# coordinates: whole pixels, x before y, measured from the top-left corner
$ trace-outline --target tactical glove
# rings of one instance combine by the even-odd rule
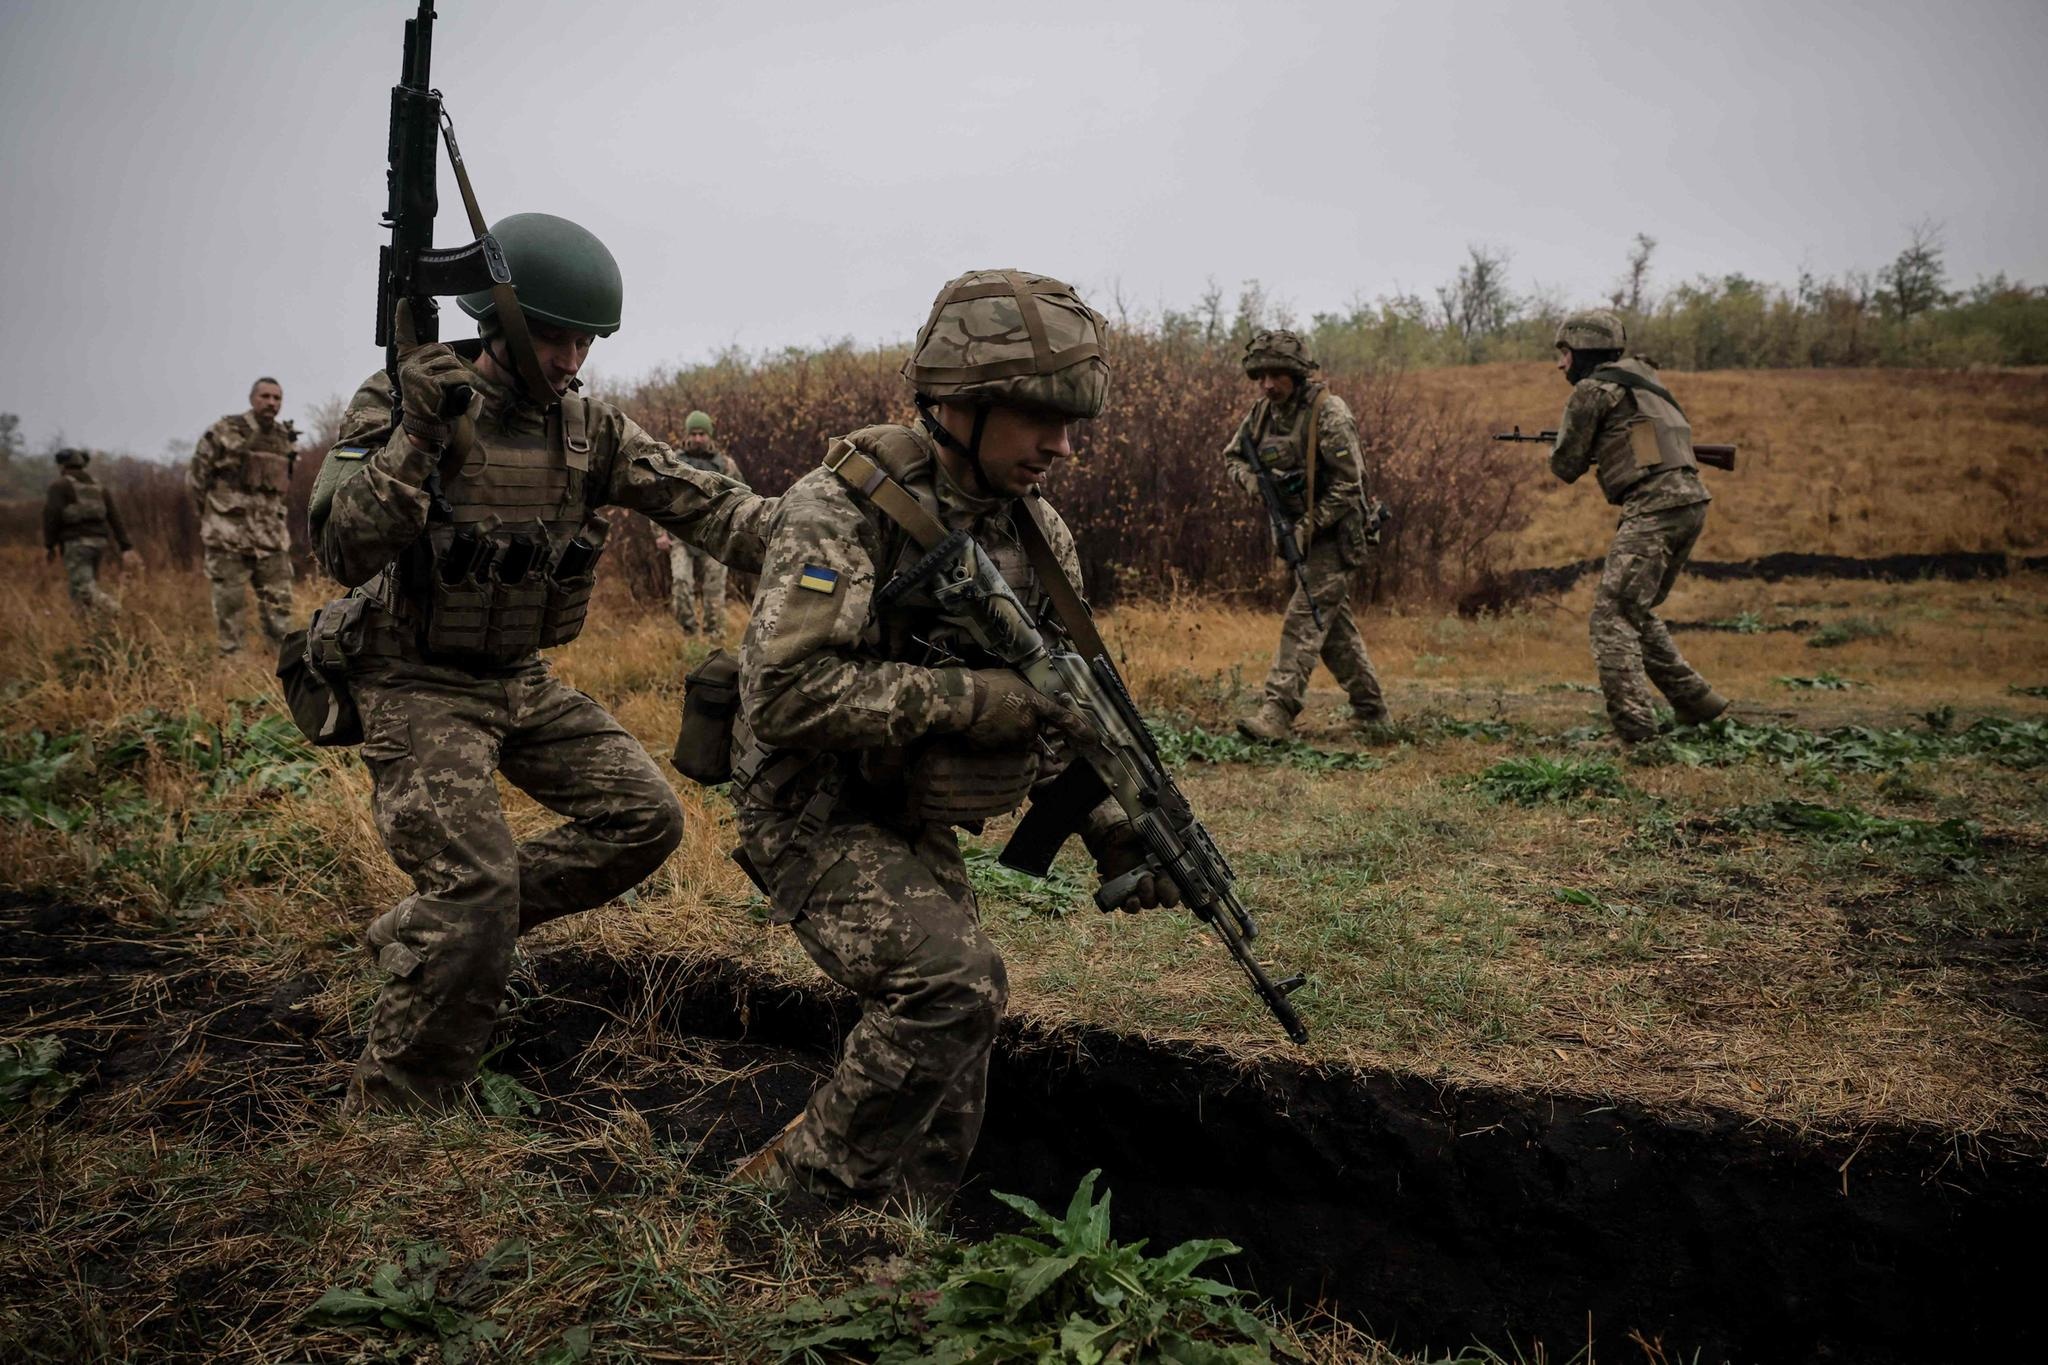
[[[421,445],[437,451],[449,443],[454,421],[467,401],[450,401],[463,397],[454,393],[457,388],[468,389],[469,369],[450,347],[438,342],[415,347],[401,359],[398,375],[403,404],[403,427]]]
[[[960,735],[972,747],[993,750],[1021,748],[1031,743],[1043,729],[1050,728],[1076,738],[1084,727],[1068,713],[1010,669],[975,669],[966,674],[972,708]]]
[[[1089,844],[1095,858],[1101,882],[1104,886],[1145,865],[1147,858],[1145,846],[1132,825],[1124,822]],[[1115,908],[1126,911],[1178,906],[1181,902],[1179,891],[1173,880],[1155,869],[1142,873],[1131,891]]]

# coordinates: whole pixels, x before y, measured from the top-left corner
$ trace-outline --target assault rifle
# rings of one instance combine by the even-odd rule
[[[1706,444],[1694,443],[1691,448],[1700,463],[1728,471],[1735,469],[1737,447],[1732,444]],[[1495,434],[1493,438],[1498,441],[1521,442],[1537,442],[1554,445],[1558,435],[1556,430],[1548,430],[1527,434],[1522,433],[1517,425],[1511,432]]]
[[[929,591],[948,620],[966,630],[979,645],[1080,722],[1073,763],[1033,800],[1001,856],[1002,864],[1041,878],[1049,872],[1055,854],[1105,796],[1113,797],[1132,821],[1147,851],[1147,863],[1103,886],[1095,896],[1099,909],[1113,910],[1132,894],[1145,873],[1169,876],[1192,913],[1212,928],[1292,1041],[1305,1043],[1308,1031],[1287,997],[1305,981],[1300,975],[1273,982],[1247,948],[1258,927],[1236,893],[1233,872],[1175,782],[1105,649],[1090,658],[1052,648],[988,556],[964,530],[939,539],[919,562],[883,590],[882,605],[918,586]],[[1094,639],[1092,625],[1080,632]]]
[[[1275,474],[1263,461],[1249,423],[1241,440],[1242,452],[1257,480],[1262,499],[1266,507],[1280,556],[1287,563],[1308,602],[1315,625],[1320,630],[1324,623],[1309,582],[1304,554],[1294,534],[1294,519],[1288,514]]]

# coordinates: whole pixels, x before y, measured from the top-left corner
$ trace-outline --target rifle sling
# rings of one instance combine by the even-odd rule
[[[505,334],[508,350],[529,401],[545,410],[556,405],[559,400],[540,367],[529,330],[513,284],[493,282],[490,291],[496,307],[496,316]],[[479,241],[489,232],[453,133],[452,123],[442,109],[441,125],[443,138],[472,232]]]
[[[1630,389],[1648,392],[1667,402],[1683,416],[1683,410],[1671,393],[1656,382],[1627,370],[1611,366],[1602,366],[1595,369],[1589,377],[1594,379],[1617,384]]]

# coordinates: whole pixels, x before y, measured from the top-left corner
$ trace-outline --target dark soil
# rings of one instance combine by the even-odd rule
[[[2048,1153],[1977,1146],[1940,1131],[1880,1126],[1846,1139],[1806,1138],[1731,1112],[1665,1113],[1578,1097],[1497,1091],[1269,1060],[1250,1070],[1218,1053],[1086,1030],[1042,1031],[1010,1020],[992,1074],[987,1126],[957,1216],[969,1232],[1014,1226],[988,1193],[995,1188],[1062,1203],[1086,1170],[1103,1168],[1122,1238],[1230,1237],[1246,1249],[1225,1271],[1285,1304],[1327,1303],[1405,1348],[1455,1349],[1477,1339],[1510,1355],[1539,1341],[1561,1359],[1593,1339],[1600,1355],[1631,1355],[1630,1333],[1661,1342],[1672,1360],[1919,1362],[1990,1354],[2034,1337],[2031,1254],[2048,1213]],[[563,949],[537,959],[494,1064],[543,1097],[542,1122],[628,1098],[663,1138],[718,1164],[755,1149],[797,1111],[853,1017],[844,995],[765,984],[724,963],[629,962]],[[57,1032],[90,1073],[73,1106],[109,1089],[144,1084],[161,1090],[151,1121],[177,1127],[231,1115],[260,1132],[283,1107],[336,1101],[354,1047],[345,1027],[303,1008],[319,981],[212,972],[190,940],[123,929],[89,910],[0,904],[0,1006],[12,1035]],[[697,1067],[609,1075],[585,1053],[591,1040],[651,1012],[663,1042],[686,1045]]]
[[[1705,579],[1779,581],[1792,578],[1825,578],[1901,582],[1940,578],[1958,582],[2003,577],[2011,573],[2048,571],[2048,556],[2020,557],[2000,553],[1948,552],[1862,557],[1794,552],[1781,552],[1745,561],[1691,561],[1684,572]],[[1514,571],[1497,575],[1458,604],[1465,615],[1501,608],[1533,596],[1563,594],[1584,576],[1600,572],[1605,559],[1592,558],[1563,565]]]

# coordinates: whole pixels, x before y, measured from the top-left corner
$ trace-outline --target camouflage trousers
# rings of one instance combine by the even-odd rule
[[[983,932],[956,836],[948,826],[927,824],[906,833],[851,816],[836,817],[812,839],[789,846],[786,827],[761,838],[758,811],[742,811],[749,853],[760,867],[769,848],[785,843],[786,852],[770,875],[776,920],[787,923],[818,968],[858,997],[863,1011],[830,1078],[812,1095],[799,1126],[784,1141],[779,1156],[793,1178],[827,1199],[945,1201],[957,1188],[982,1126],[990,1054],[1007,999],[1007,974],[996,948]]]
[[[220,652],[231,655],[242,647],[242,615],[249,588],[253,585],[257,602],[257,620],[264,637],[274,648],[291,629],[293,575],[288,551],[243,551],[222,547],[205,547],[205,569],[211,585],[211,596]]]
[[[364,724],[363,758],[374,780],[373,808],[379,836],[415,887],[377,959],[386,976],[351,1090],[351,1103],[390,1108],[438,1107],[473,1076],[488,1043],[511,969],[515,938],[540,923],[601,905],[651,875],[680,842],[684,820],[676,797],[642,746],[591,698],[563,683],[537,658],[522,669],[486,677],[412,661],[371,661],[349,675]],[[495,772],[568,822],[529,840],[515,841],[500,803]]]
[[[1609,716],[1617,735],[1632,741],[1654,736],[1658,722],[1650,683],[1681,710],[1705,697],[1712,688],[1681,656],[1654,610],[1669,594],[1705,524],[1708,506],[1705,502],[1623,517],[1608,553],[1589,622],[1592,649]]]
[[[707,553],[682,544],[672,544],[669,552],[672,578],[671,606],[676,622],[687,634],[698,631],[697,595],[700,587],[703,595],[702,618],[706,632],[717,635],[724,631],[727,590],[727,570],[723,563]]]
[[[1291,716],[1300,712],[1311,674],[1320,659],[1348,694],[1355,713],[1374,718],[1386,712],[1382,689],[1349,603],[1356,566],[1347,562],[1337,535],[1311,541],[1306,565],[1309,593],[1297,582],[1285,610],[1279,643],[1264,685],[1264,698],[1282,707]],[[1310,608],[1311,593],[1324,622],[1319,629]]]
[[[85,613],[108,613],[119,610],[119,600],[99,584],[99,569],[109,547],[108,542],[97,538],[84,538],[63,542],[61,552],[70,598],[77,609]]]

